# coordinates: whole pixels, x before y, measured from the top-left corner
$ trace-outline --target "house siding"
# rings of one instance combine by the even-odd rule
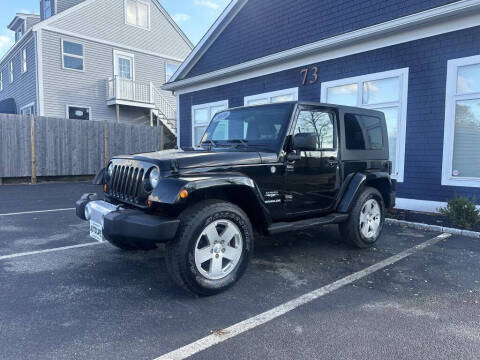
[[[249,0],[243,8],[214,42],[207,51],[189,72],[186,78],[203,74],[296,47],[401,17],[439,6],[455,2],[459,0],[367,0],[363,1],[353,0],[304,0],[300,1],[282,0]]]
[[[18,113],[22,107],[31,103],[37,104],[36,77],[35,41],[35,39],[32,33],[31,33],[21,40],[23,42],[15,50],[2,60],[0,64],[0,70],[3,74],[3,91],[0,91],[0,101],[9,98],[14,98],[16,102],[17,112]],[[22,74],[22,51],[26,48],[27,50],[27,72]],[[9,66],[10,60],[13,60],[14,74],[14,81],[11,85],[9,82]]]
[[[86,0],[55,0],[56,2],[56,6],[57,14],[65,10],[85,1]]]
[[[444,201],[455,194],[480,197],[480,188],[441,186],[447,66],[447,61],[456,58],[479,55],[480,27],[476,27],[388,47],[315,64],[319,69],[319,79],[314,85],[301,86],[300,68],[292,69],[244,81],[186,94],[180,96],[180,124],[181,146],[191,146],[191,107],[194,105],[229,99],[229,107],[243,106],[245,96],[294,87],[299,87],[299,101],[320,101],[321,82],[409,67],[409,77],[408,102],[404,180],[399,186],[397,195],[402,198],[406,198],[437,201]]]
[[[191,50],[190,46],[178,32],[156,5],[152,2],[150,7],[151,19],[151,30],[147,30],[128,25],[125,22],[124,0],[97,0],[58,20],[53,22],[51,26],[59,29],[94,38],[121,44],[127,47],[144,50],[166,56],[175,59],[185,59]]]
[[[113,50],[126,51],[110,46],[69,36],[63,36],[54,32],[43,31],[43,48],[44,106],[44,115],[54,117],[66,117],[66,105],[90,106],[92,110],[92,120],[116,121],[115,107],[106,105],[106,79],[113,76]],[[152,82],[158,89],[165,81],[165,64],[168,60],[152,55],[130,51],[134,55],[135,73],[135,80],[148,84]],[[61,43],[62,39],[84,44],[84,72],[62,69],[62,54]],[[142,123],[146,121],[145,110],[122,107],[120,117],[122,121]],[[175,100],[171,93],[161,90],[163,96],[174,106]]]

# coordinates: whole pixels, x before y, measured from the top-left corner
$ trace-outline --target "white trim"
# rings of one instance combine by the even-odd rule
[[[212,107],[216,107],[225,106],[228,110],[229,106],[229,99],[215,102],[193,105],[191,108],[191,142],[193,148],[197,147],[195,144],[195,132],[194,130],[195,126],[194,119],[194,114],[196,110],[203,109],[208,109],[209,111],[209,115],[210,119],[208,122],[207,127],[210,122],[212,117],[211,110]]]
[[[244,97],[244,105],[247,106],[249,101],[256,100],[266,98],[268,99],[268,103],[271,103],[271,98],[281,96],[289,95],[293,95],[293,100],[291,101],[298,101],[298,87],[294,87],[296,88],[292,88],[275,91],[264,93],[252,95]]]
[[[277,53],[257,59],[190,78],[169,83],[163,86],[163,90],[172,90],[181,94],[196,91],[240,81],[320,62],[407,42],[455,31],[480,25],[480,0],[461,0],[450,4],[347,33]]]
[[[414,211],[437,213],[439,208],[443,208],[447,206],[447,202],[430,201],[426,200],[422,200],[402,198],[396,198],[396,208],[399,209]],[[480,205],[477,205],[477,207],[480,211]]]
[[[62,69],[65,70],[73,71],[78,72],[85,72],[85,44],[80,42],[77,42],[73,40],[62,38],[61,39],[61,43]],[[64,43],[65,41],[74,44],[81,45],[82,47],[82,56],[77,55],[64,52]],[[82,60],[82,70],[81,70],[65,67],[64,58],[66,56]]]
[[[92,110],[91,106],[78,105],[72,104],[66,104],[66,114],[65,118],[70,120],[69,115],[69,108],[72,107],[87,109],[88,109],[89,113],[89,117],[88,121],[93,120]],[[70,119],[72,120],[80,120],[82,119]]]
[[[21,55],[21,74],[24,74],[28,72],[27,54],[27,50],[25,46],[22,50]]]
[[[153,3],[159,10],[167,20],[182,38],[187,44],[191,50],[195,47],[194,46],[190,40],[185,34],[181,28],[178,25],[171,17],[170,15],[160,3],[161,2],[153,0]]]
[[[43,77],[44,79],[43,72],[43,41],[42,34],[43,30],[39,30],[35,33],[36,35],[36,52],[35,54],[36,58],[37,70],[37,74],[36,78],[38,95],[37,94],[38,102],[37,107],[39,116],[44,116],[44,88]]]
[[[132,77],[131,81],[135,81],[135,55],[132,53],[130,53],[114,49],[113,52],[113,72],[114,76],[118,76],[118,71],[119,71],[118,67],[118,63],[117,61],[119,57],[130,58],[131,58],[132,64]]]
[[[240,0],[232,0],[225,10],[223,12],[217,19],[200,41],[194,48],[174,75],[171,80],[171,83],[175,82],[177,79],[184,71],[187,67],[191,67],[194,65],[192,63],[197,56],[200,55],[200,51],[208,41],[212,43],[215,41],[212,37],[215,32],[220,32],[227,26],[229,22],[225,24],[220,30],[219,27],[221,23],[229,16],[231,12],[239,1]],[[235,14],[232,13],[232,19],[229,21],[233,20]]]
[[[12,47],[4,54],[0,60],[0,64],[2,64],[19,46],[25,42],[27,42],[32,39],[27,37],[32,31],[32,29],[29,29],[19,41],[12,45]],[[16,57],[16,53],[12,55]],[[27,46],[27,44],[24,45]]]
[[[28,108],[32,107],[35,112],[35,102],[32,102],[30,103],[26,105],[25,105],[19,109],[21,116],[22,114],[23,116],[22,111]],[[35,114],[34,112],[30,115],[34,115]]]
[[[4,89],[3,82],[3,69],[0,68],[0,91],[1,93]]]
[[[175,58],[167,55],[154,52],[138,48],[136,48],[124,45],[123,44],[105,40],[84,35],[60,29],[49,27],[45,27],[42,29],[59,34],[77,38],[80,39],[95,42],[101,44],[107,45],[129,51],[131,51],[158,57],[165,59],[179,62],[183,62],[184,60],[179,58]]]
[[[155,105],[146,103],[138,102],[134,101],[124,100],[112,99],[114,100],[108,100],[107,102],[107,106],[116,105],[132,106],[133,107],[151,109],[155,109]]]
[[[462,66],[480,64],[480,55],[468,57],[448,60],[447,69],[446,100],[445,107],[445,113],[444,140],[442,166],[442,185],[469,187],[480,187],[480,178],[453,177],[453,157],[455,132],[456,110],[456,100],[476,99],[480,99],[480,93],[464,94],[457,95],[457,84],[458,68]]]
[[[13,58],[12,60],[11,58],[8,64],[8,72],[9,84],[13,84],[15,79],[14,72]]]
[[[36,31],[40,29],[43,29],[50,24],[72,13],[73,12],[85,7],[98,0],[86,0],[78,4],[59,13],[57,13],[57,7],[56,0],[55,3],[55,14],[48,18],[36,24],[32,27],[33,31]]]
[[[397,167],[393,177],[399,182],[404,182],[405,152],[407,118],[408,96],[409,68],[403,68],[382,72],[369,74],[321,83],[321,102],[327,103],[327,89],[333,87],[351,84],[358,84],[357,102],[356,106],[364,108],[376,109],[381,111],[382,108],[394,107],[399,106],[400,110],[399,115],[396,160]],[[363,89],[363,82],[379,80],[388,78],[400,78],[400,98],[396,102],[363,105],[361,96]]]
[[[151,29],[151,5],[149,1],[137,0],[128,0],[129,1],[135,1],[136,5],[136,15],[137,15],[135,24],[132,24],[127,21],[127,0],[125,0],[124,1],[124,19],[125,25],[132,26],[143,30],[150,31]],[[147,13],[148,19],[148,24],[146,28],[141,26],[137,24],[138,22],[138,3],[142,3],[148,7],[148,15]]]
[[[176,128],[177,144],[177,148],[180,149],[181,149],[180,135],[180,97],[178,94],[176,97]],[[193,124],[193,120],[192,118],[192,122]]]

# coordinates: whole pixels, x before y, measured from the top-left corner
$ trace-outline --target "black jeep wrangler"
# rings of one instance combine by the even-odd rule
[[[235,283],[245,271],[253,251],[254,232],[270,235],[338,222],[343,239],[356,247],[365,248],[373,246],[382,232],[385,208],[394,207],[396,182],[390,178],[392,165],[389,159],[389,147],[386,123],[383,113],[365,109],[306,102],[283,103],[231,109],[216,114],[204,134],[198,147],[187,149],[114,157],[107,168],[100,171],[94,182],[104,185],[104,200],[99,200],[96,194],[85,194],[76,204],[77,216],[90,222],[90,235],[100,241],[106,240],[122,250],[152,250],[160,243],[166,243],[166,264],[172,279],[179,285],[196,294],[209,295],[221,292]]]

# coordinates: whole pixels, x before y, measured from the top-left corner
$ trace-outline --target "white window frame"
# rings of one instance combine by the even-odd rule
[[[134,24],[128,22],[127,19],[127,0],[124,0],[124,20],[126,25],[132,26],[141,29],[149,31],[151,30],[151,6],[150,1],[135,0],[131,0],[131,1],[135,1],[137,5],[137,13],[136,11],[137,16],[136,23]],[[138,25],[138,3],[142,3],[148,6],[148,23],[146,28]]]
[[[205,109],[209,109],[209,118],[213,117],[212,116],[211,112],[211,108],[223,106],[225,106],[227,110],[229,107],[229,101],[227,100],[223,100],[221,101],[214,102],[208,103],[195,105],[191,107],[191,131],[192,147],[195,148],[199,148],[199,146],[195,144],[195,127],[194,115],[196,110]],[[204,126],[206,125],[202,125],[200,126]]]
[[[85,47],[84,43],[76,41],[77,40],[63,39],[62,37],[61,42],[61,49],[62,65],[62,69],[65,70],[77,72],[85,72]],[[83,46],[82,47],[83,56],[67,53],[64,52],[64,41],[76,44]],[[74,69],[66,67],[65,66],[65,61],[64,63],[65,56],[73,57],[74,58],[81,59],[82,61],[82,70]]]
[[[89,121],[93,120],[92,111],[92,110],[91,106],[79,105],[71,104],[67,104],[66,107],[66,114],[65,118],[70,120],[69,115],[69,108],[72,107],[88,109],[89,113],[89,119],[87,120],[81,120],[84,121]],[[79,119],[70,119],[72,120],[77,120]]]
[[[446,100],[445,109],[444,144],[443,149],[442,172],[442,179],[441,184],[451,186],[476,187],[480,187],[480,178],[453,177],[453,158],[455,131],[456,113],[456,101],[463,100],[476,99],[480,98],[480,93],[474,93],[457,95],[457,86],[458,68],[469,65],[480,64],[480,55],[468,57],[448,60],[447,67]]]
[[[27,60],[27,50],[25,47],[22,51],[22,74],[26,73],[28,71]]]
[[[287,89],[286,89],[275,91],[248,96],[244,97],[244,104],[246,107],[248,103],[253,100],[257,100],[266,98],[268,99],[268,103],[271,103],[271,99],[275,97],[289,95],[293,95],[293,100],[291,101],[298,101],[298,87]]]
[[[11,85],[14,81],[14,73],[13,58],[9,63],[9,82]]]
[[[31,102],[33,103],[30,103],[20,108],[20,114],[22,115],[26,115],[22,113],[26,109],[31,107],[32,109],[32,113],[29,115],[35,115],[35,102]]]
[[[4,90],[3,81],[3,70],[0,70],[0,91],[3,91]]]
[[[135,54],[117,50],[113,50],[113,66],[114,76],[119,76],[118,62],[118,58],[124,57],[125,58],[130,58],[132,67],[132,81],[135,81],[136,76],[135,75]]]
[[[398,136],[397,140],[396,169],[392,170],[392,177],[399,182],[404,182],[405,154],[406,133],[407,119],[408,95],[409,68],[403,68],[382,72],[369,74],[348,78],[321,83],[321,102],[327,103],[327,89],[334,87],[353,84],[357,84],[358,88],[357,95],[357,106],[363,108],[379,110],[396,106],[400,106],[399,121],[397,126]],[[400,97],[399,101],[384,103],[367,105],[363,105],[363,82],[380,80],[397,77],[400,79]]]
[[[171,78],[173,78],[174,75],[178,70],[180,66],[180,65],[170,62],[166,62],[165,65],[165,83],[167,83],[170,79],[168,77],[168,65],[171,65],[177,67],[176,71],[173,73]]]

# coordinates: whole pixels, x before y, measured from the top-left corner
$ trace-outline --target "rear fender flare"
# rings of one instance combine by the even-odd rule
[[[369,183],[370,181],[381,180],[387,181],[389,185],[389,189],[393,188],[391,179],[388,173],[383,172],[365,173],[358,173],[353,176],[349,183],[337,208],[337,211],[341,213],[348,213],[362,187]],[[384,199],[387,204],[388,199]],[[381,195],[385,196],[384,194]]]

